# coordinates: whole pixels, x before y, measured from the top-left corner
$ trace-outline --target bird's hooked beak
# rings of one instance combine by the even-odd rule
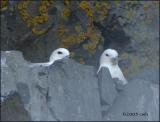
[[[113,65],[117,65],[118,63],[118,57],[115,57],[111,59]]]

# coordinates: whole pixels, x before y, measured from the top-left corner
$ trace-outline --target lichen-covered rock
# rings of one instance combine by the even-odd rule
[[[56,1],[51,0],[43,1],[15,1],[5,0],[6,2],[2,1],[2,10],[0,15],[1,21],[1,50],[19,50],[23,52],[26,59],[35,62],[41,61],[42,62],[47,60],[51,52],[58,47],[65,47],[69,49],[74,55],[72,58],[77,61],[86,64],[95,66],[98,62],[99,57],[101,53],[104,49],[109,48],[113,48],[118,50],[122,62],[130,62],[128,63],[120,63],[122,70],[127,77],[138,72],[143,68],[147,66],[156,68],[159,63],[159,59],[157,55],[159,55],[159,1],[71,1],[66,0]]]

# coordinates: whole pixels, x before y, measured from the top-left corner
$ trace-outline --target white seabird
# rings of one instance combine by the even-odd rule
[[[118,64],[118,52],[116,50],[112,49],[106,49],[102,54],[100,58],[100,63],[99,61],[100,65],[99,68],[97,72],[98,75],[98,73],[101,69],[102,67],[106,67],[108,68],[112,78],[118,78],[118,80],[120,80],[123,85],[127,84],[128,83],[121,70]]]
[[[52,65],[55,61],[60,60],[66,57],[69,57],[70,53],[69,50],[68,50],[64,48],[59,48],[55,50],[54,50],[51,55],[49,59],[49,62],[41,63],[33,63],[29,65],[30,67],[41,66],[48,66]]]

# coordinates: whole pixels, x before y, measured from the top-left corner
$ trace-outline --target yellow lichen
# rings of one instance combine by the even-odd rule
[[[81,1],[80,6],[81,9],[85,10],[87,16],[92,17],[93,17],[93,11],[88,1]]]
[[[57,30],[57,35],[62,38],[64,37],[67,32],[68,34],[68,29],[63,25],[61,25]]]
[[[80,33],[82,30],[81,25],[79,24],[75,26],[75,29],[77,33]]]
[[[96,31],[93,27],[88,27],[87,31],[88,32],[84,34],[84,35],[85,38],[89,38],[90,42],[88,43],[83,45],[83,47],[86,51],[87,50],[92,54],[94,54],[97,46],[100,40],[101,36],[100,32]]]
[[[40,30],[36,27],[40,24],[43,24],[48,22],[48,8],[53,2],[54,1],[48,0],[42,0],[38,9],[39,10],[39,14],[41,15],[35,16],[31,16],[28,12],[27,10],[32,1],[23,1],[19,2],[18,6],[19,12],[23,21],[26,22],[28,27],[31,28],[32,32],[37,35],[41,35],[47,32],[48,29],[44,29]]]
[[[64,4],[67,6],[69,6],[70,2],[69,0],[64,0]]]
[[[87,1],[81,1],[79,6],[80,6],[81,9],[85,11],[87,17],[88,15],[89,19],[88,25],[92,25],[93,20],[93,16],[94,12],[89,2]]]
[[[79,61],[80,64],[85,64],[85,62],[83,58],[80,58]]]
[[[63,11],[63,15],[66,17],[69,17],[70,16],[70,12],[69,8],[65,7]]]
[[[63,39],[63,41],[61,45],[59,46],[62,47],[66,48],[76,44],[77,42],[77,36],[73,34],[73,35],[66,37],[68,38]]]
[[[102,21],[103,20],[107,17],[108,13],[111,8],[111,4],[108,2],[98,1],[100,2],[96,2],[95,11],[96,16],[94,16],[94,20],[98,21]]]
[[[4,11],[7,10],[9,1],[7,0],[1,0],[0,3],[0,11]]]
[[[60,45],[62,47],[68,47],[79,44],[83,42],[84,42],[87,38],[88,42],[85,42],[82,46],[83,48],[89,52],[89,53],[94,54],[98,44],[101,38],[101,33],[94,28],[92,27],[88,27],[86,32],[82,32],[80,31],[79,27],[80,29],[79,25],[80,26],[79,24],[77,27],[79,30],[78,29],[77,33],[74,33],[70,35],[67,34],[66,36],[61,36],[62,41]]]
[[[67,26],[65,26],[61,25],[55,32],[56,36],[57,36],[62,40],[60,43],[60,47],[63,47],[68,48],[72,46],[81,44],[82,48],[83,48],[89,52],[90,54],[94,54],[99,43],[101,39],[101,35],[100,31],[95,28],[94,29],[93,20],[99,18],[99,21],[104,20],[104,19],[108,14],[109,9],[111,8],[111,4],[108,2],[97,1],[94,7],[93,2],[82,0],[84,1],[80,1],[78,7],[83,10],[88,18],[88,23],[87,30],[83,30],[80,23],[77,23],[74,27],[74,33],[71,29],[70,31]],[[28,27],[31,28],[31,29],[34,34],[41,35],[47,32],[47,29],[43,29],[39,28],[44,26],[38,26],[47,23],[49,18],[48,14],[48,10],[51,5],[52,1],[51,3],[52,0],[41,0],[38,9],[39,15],[35,16],[31,16],[28,12],[27,10],[30,5],[31,2],[32,4],[32,1],[23,1],[19,2],[18,7],[19,11],[23,21],[26,22]],[[70,5],[71,1],[67,0],[64,0],[63,3],[63,10],[59,10],[61,14],[60,14],[63,19],[68,19],[71,14],[72,10],[72,6],[71,8]],[[94,19],[95,12],[96,14],[95,18]]]
[[[32,28],[32,32],[38,35],[41,35],[47,32],[48,30],[47,29],[41,30],[36,29],[38,28]]]

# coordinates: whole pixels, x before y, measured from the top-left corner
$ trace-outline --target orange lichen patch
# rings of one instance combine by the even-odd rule
[[[41,15],[45,15],[47,11],[47,6],[46,6],[42,4],[41,3],[41,7],[39,7],[39,12]]]
[[[61,25],[57,30],[56,32],[59,37],[63,38],[64,37],[67,32],[68,34],[68,29],[63,25]]]
[[[111,4],[108,2],[97,2],[96,6],[96,10],[99,10],[106,11],[104,10],[108,9],[106,10],[111,9]]]
[[[32,32],[38,34],[36,35],[41,35],[47,32],[48,30],[49,29],[39,30],[36,28],[32,28]]]
[[[32,1],[23,1],[19,2],[18,7],[20,15],[23,21],[26,22],[28,27],[31,28],[32,32],[37,35],[41,35],[46,33],[48,29],[44,29],[40,30],[36,27],[40,24],[42,24],[47,23],[49,18],[48,15],[48,7],[54,2],[51,0],[42,0],[38,9],[39,10],[39,14],[41,15],[35,16],[31,16],[28,12],[27,10]]]
[[[28,7],[31,2],[32,1],[21,1],[18,5],[18,9],[20,10],[24,10],[28,8]]]
[[[64,0],[64,4],[67,6],[69,6],[70,2],[69,0]]]
[[[97,46],[101,38],[101,33],[99,31],[92,27],[88,27],[87,32],[81,32],[79,29],[78,32],[79,33],[70,34],[72,35],[67,36],[68,34],[64,36],[61,36],[62,41],[60,45],[61,47],[65,47],[65,48],[75,45],[81,44],[83,42],[87,39],[88,42],[87,42],[82,45],[82,47],[90,53],[93,54],[95,53]],[[80,27],[78,25],[78,30]]]
[[[103,2],[104,1],[96,2],[96,6],[95,6],[95,12],[97,16],[94,17],[95,20],[100,21],[104,20],[107,17],[108,13],[111,8],[111,4],[109,2]],[[97,16],[98,16],[98,17]]]
[[[93,17],[93,11],[91,7],[89,2],[87,1],[82,1],[80,4],[80,8],[84,10],[85,11],[87,16],[92,17]]]
[[[84,34],[85,38],[89,38],[90,42],[86,44],[83,45],[83,48],[87,50],[92,54],[94,54],[97,46],[100,40],[101,36],[100,32],[96,31],[94,28],[90,27],[88,27],[87,32],[88,33]]]
[[[42,24],[47,22],[48,20],[48,16],[42,16],[44,17],[40,16],[37,16],[33,18],[33,21],[38,24]]]
[[[97,12],[100,16],[100,18],[102,18],[107,15],[108,9],[110,9],[110,7],[109,3],[105,2],[94,2],[97,3],[95,7],[96,7],[95,11],[94,12],[94,7],[92,6],[92,2],[88,1],[81,1],[78,7],[85,11],[86,15],[89,18],[87,31],[84,32],[79,22],[75,27],[74,26],[75,32],[69,32],[69,31],[66,26],[61,26],[56,30],[56,34],[59,36],[62,41],[60,45],[61,47],[65,47],[68,48],[71,46],[76,45],[83,44],[82,47],[90,53],[94,53],[101,38],[101,36],[100,32],[96,29],[94,27],[93,23],[94,17],[93,19],[94,13],[95,12]],[[52,3],[52,0],[41,0],[38,8],[39,14],[40,15],[34,16],[30,15],[27,9],[28,9],[30,5],[33,2],[28,0],[29,1],[20,1],[18,4],[18,9],[21,17],[24,22],[26,22],[27,26],[31,29],[33,33],[37,35],[41,35],[47,32],[47,29],[43,29],[39,28],[40,25],[45,24],[48,22],[49,18],[48,14],[48,10]],[[67,0],[64,0],[64,7],[63,14],[65,17],[69,17],[71,13],[70,4],[71,1]],[[99,16],[97,17],[98,19],[99,17]],[[86,40],[87,38],[87,42]]]
[[[34,23],[35,22],[29,19],[27,21],[27,27],[31,28],[31,31],[33,27],[34,29],[34,25],[35,26],[38,24]],[[24,21],[25,21],[25,20],[24,19]]]
[[[69,8],[65,7],[63,11],[63,15],[66,17],[69,17],[70,16],[70,12]]]
[[[87,33],[81,32],[83,33],[79,33],[78,38],[78,42],[77,43],[79,44],[84,41],[84,40],[88,38]]]
[[[4,11],[8,9],[8,5],[9,1],[7,0],[1,0],[0,3],[0,11]]]
[[[83,58],[80,58],[79,61],[80,64],[85,64],[85,62]]]
[[[63,39],[62,44],[59,46],[62,47],[66,48],[76,44],[77,42],[77,35],[73,35],[75,34],[72,35],[67,37],[68,38]]]
[[[75,27],[76,32],[79,33],[82,31],[82,28],[80,24],[77,24]]]
[[[90,25],[91,26],[93,22],[93,18],[94,12],[89,2],[87,1],[81,1],[79,6],[80,6],[81,9],[85,11],[87,17],[88,15],[89,19],[88,25]]]
[[[83,47],[84,49],[89,51],[89,53],[94,54],[96,50],[96,44],[92,43],[88,43],[90,44],[84,44]]]

